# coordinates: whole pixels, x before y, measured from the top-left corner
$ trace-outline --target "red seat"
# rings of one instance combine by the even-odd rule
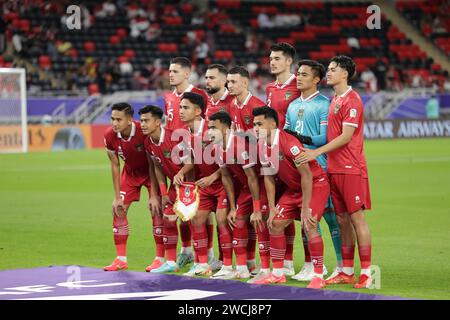
[[[127,30],[124,28],[119,28],[118,30],[117,28],[116,34],[119,38],[123,38],[127,36]]]
[[[50,69],[52,64],[52,62],[50,57],[46,55],[43,55],[39,57],[39,64],[41,68],[46,69]]]
[[[91,95],[98,94],[99,92],[99,88],[97,84],[95,83],[93,83],[88,86],[88,93]]]
[[[171,53],[177,52],[178,50],[177,44],[173,43],[161,43],[157,45],[160,52]]]
[[[114,45],[119,43],[120,42],[120,38],[116,35],[111,35],[113,36],[110,36],[109,40],[110,44],[113,44]]]
[[[231,60],[233,57],[233,52],[230,50],[216,50],[214,55],[216,59],[218,59]]]
[[[124,52],[123,56],[128,57],[126,58],[131,59],[135,57],[135,51],[131,49],[126,49]]]
[[[125,56],[119,56],[117,60],[118,60],[119,63],[123,63],[128,62],[128,58]]]
[[[86,41],[83,46],[85,51],[88,52],[94,52],[95,50],[95,43],[91,41]]]
[[[233,8],[235,9],[240,8],[241,4],[239,0],[218,0],[216,1],[216,5],[218,8],[227,9]]]

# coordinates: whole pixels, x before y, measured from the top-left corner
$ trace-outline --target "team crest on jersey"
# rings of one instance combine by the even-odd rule
[[[167,150],[165,151],[164,152],[164,157],[167,158],[171,158],[171,152]]]
[[[334,108],[334,114],[337,114],[341,106],[338,104],[336,104]]]
[[[136,149],[138,152],[142,152],[143,150],[143,145],[142,144],[139,144],[135,145]]]
[[[223,107],[222,107],[218,110],[221,112],[226,112],[226,109]]]
[[[300,152],[300,150],[297,146],[293,146],[290,150],[293,156],[297,156]]]
[[[250,123],[250,119],[251,121],[250,116],[244,116],[244,120],[245,124],[249,125]]]
[[[301,107],[298,112],[298,117],[299,119],[303,119],[304,111],[303,107],[302,109]]]
[[[285,93],[285,100],[289,100],[292,96],[292,92],[289,91]]]
[[[350,116],[351,118],[355,118],[357,114],[357,110],[355,109],[351,109],[350,112]]]

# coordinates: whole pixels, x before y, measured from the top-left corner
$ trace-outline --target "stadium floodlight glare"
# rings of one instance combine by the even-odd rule
[[[0,153],[10,153],[27,152],[28,148],[27,135],[27,115],[26,92],[26,71],[22,68],[0,68]]]

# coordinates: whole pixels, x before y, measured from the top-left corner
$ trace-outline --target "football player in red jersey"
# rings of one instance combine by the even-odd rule
[[[208,237],[206,224],[209,218],[211,212],[216,212],[218,216],[226,215],[228,211],[228,200],[220,178],[220,170],[215,160],[215,154],[207,134],[207,122],[201,116],[204,112],[206,102],[202,96],[193,92],[188,92],[183,94],[180,104],[180,119],[186,124],[186,129],[190,132],[188,139],[183,141],[187,155],[192,157],[194,165],[196,179],[195,183],[198,187],[200,200],[198,210],[196,214],[189,222],[193,236],[195,253],[198,261],[185,275],[192,276],[197,275],[210,276],[212,271],[210,264],[212,261],[209,259],[207,249]],[[178,184],[182,183],[184,177],[179,173],[174,178],[174,182]]]
[[[159,212],[159,199],[153,162],[146,157],[144,146],[144,137],[139,123],[133,120],[133,108],[127,103],[117,103],[112,106],[111,122],[112,126],[104,133],[104,142],[111,165],[114,194],[114,198],[112,206],[113,216],[113,230],[117,256],[111,265],[105,267],[104,271],[113,271],[124,270],[128,268],[126,253],[126,248],[129,231],[127,216],[128,210],[132,202],[139,201],[141,187],[145,186],[148,190],[150,198],[149,203],[153,220],[153,232],[156,245],[156,256],[154,261],[149,267],[162,264],[164,257],[164,248],[162,240],[162,223]],[[125,162],[122,172],[120,172],[120,157]]]
[[[323,241],[317,230],[317,226],[321,219],[329,196],[330,189],[326,173],[316,161],[300,164],[295,159],[300,153],[304,145],[294,136],[278,129],[278,114],[273,108],[267,107],[254,109],[254,127],[258,140],[262,170],[270,211],[267,222],[270,232],[270,253],[273,265],[273,271],[257,281],[252,282],[256,284],[275,283],[286,283],[283,266],[283,261],[285,256],[286,244],[285,228],[296,219],[301,218],[301,222],[307,233],[314,269],[315,275],[307,288],[318,289],[325,287],[325,281],[323,277]],[[275,207],[275,176],[287,186]]]
[[[229,113],[230,109],[230,105],[233,99],[233,97],[226,88],[227,76],[228,72],[224,65],[218,64],[209,65],[206,71],[205,78],[206,91],[210,96],[207,101],[207,105],[205,115],[207,121],[211,115],[220,111],[225,111]]]
[[[246,278],[250,276],[246,250],[248,240],[248,224],[252,223],[258,234],[259,249],[261,264],[260,274],[247,282],[251,283],[262,275],[270,272],[269,234],[265,221],[267,217],[267,199],[262,178],[259,174],[259,168],[257,162],[257,152],[256,144],[252,144],[253,150],[244,137],[236,135],[234,131],[230,130],[232,121],[230,115],[225,112],[218,112],[210,117],[208,125],[209,132],[218,151],[219,157],[219,165],[222,169],[222,180],[228,196],[231,209],[228,215],[229,223],[232,227],[233,245],[236,258],[236,272],[232,272],[230,251],[229,260],[220,271],[212,277],[219,279]],[[221,222],[221,237],[225,237],[230,232],[225,218]]]
[[[263,106],[266,104],[250,92],[248,88],[249,87],[250,75],[248,71],[243,67],[238,66],[231,68],[228,72],[227,79],[228,89],[231,95],[235,97],[230,107],[230,115],[233,121],[235,130],[245,132],[253,127],[253,119],[252,110],[257,107]]]
[[[328,157],[328,171],[330,178],[331,194],[337,217],[341,229],[342,245],[343,271],[333,278],[327,280],[327,284],[353,284],[355,280],[354,272],[355,232],[358,244],[358,248],[361,265],[361,274],[354,288],[368,288],[372,286],[372,281],[370,268],[371,264],[371,234],[364,216],[364,210],[371,209],[371,204],[366,162],[363,149],[364,137],[364,110],[362,101],[359,95],[348,83],[355,73],[356,65],[350,57],[340,55],[332,58],[329,64],[326,76],[328,84],[334,87],[335,94],[330,105],[328,120],[327,143],[319,148],[307,150],[300,155],[298,160],[304,163],[315,159],[320,155],[326,153]]]
[[[279,120],[279,128],[283,130],[285,122],[286,114],[290,102],[299,97],[301,93],[297,86],[296,76],[291,71],[291,66],[295,58],[296,52],[294,47],[287,43],[278,43],[271,46],[270,61],[270,72],[276,76],[276,81],[269,83],[266,88],[266,105],[273,108],[278,112]]]
[[[291,67],[296,55],[296,51],[294,47],[287,43],[282,42],[271,45],[270,60],[270,70],[272,74],[276,76],[276,81],[268,84],[266,88],[266,100],[267,106],[274,108],[278,112],[279,120],[279,128],[283,130],[286,120],[286,116],[288,107],[291,102],[300,96],[301,92],[297,87],[297,83],[295,74],[291,73]],[[295,237],[295,223],[291,223],[285,228],[286,240],[286,255],[284,263],[285,271],[285,275],[292,276],[295,274],[293,259],[293,253]]]
[[[161,196],[161,202],[163,217],[163,240],[165,251],[166,262],[157,268],[150,270],[150,272],[154,273],[175,272],[179,270],[179,266],[176,260],[176,249],[178,241],[178,236],[177,217],[173,209],[173,204],[176,199],[176,192],[173,183],[175,175],[181,171],[188,171],[193,169],[183,165],[178,156],[180,151],[179,140],[173,140],[173,132],[161,125],[163,116],[163,112],[158,106],[144,106],[139,112],[143,134],[147,136],[144,142],[144,146],[147,153],[153,160],[157,179]],[[171,180],[170,188],[167,188],[167,178]]]
[[[169,71],[169,84],[174,87],[174,91],[165,95],[166,128],[173,131],[185,126],[180,119],[179,114],[179,107],[182,96],[184,92],[192,92],[200,94],[204,97],[205,101],[207,101],[207,94],[202,90],[189,83],[189,79],[192,69],[192,65],[189,59],[185,57],[177,57],[170,60]],[[182,244],[181,251],[177,259],[177,262],[181,268],[193,261],[194,257],[192,252],[190,228],[186,222],[180,222],[180,232]]]

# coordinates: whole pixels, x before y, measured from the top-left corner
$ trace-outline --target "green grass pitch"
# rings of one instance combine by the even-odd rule
[[[111,262],[115,254],[112,235],[111,205],[113,196],[110,170],[107,156],[103,150],[89,151],[72,151],[48,153],[0,154],[0,270],[40,267],[52,265],[78,265],[101,268]],[[428,139],[424,140],[401,140],[367,141],[365,145],[370,178],[373,208],[366,216],[373,236],[373,264],[379,266],[381,273],[381,288],[377,290],[364,290],[360,292],[416,298],[433,299],[450,299],[450,139]],[[130,270],[141,271],[150,263],[154,253],[150,216],[147,208],[146,191],[142,190],[141,201],[132,205],[129,216],[131,234],[128,244],[128,255]],[[325,243],[325,264],[331,272],[335,265],[334,253],[326,224],[322,221]],[[296,272],[300,268],[303,258],[301,237],[297,235],[295,247],[295,260]],[[354,291],[350,286],[328,286],[332,290]],[[289,279],[287,284],[303,287],[307,285]]]

